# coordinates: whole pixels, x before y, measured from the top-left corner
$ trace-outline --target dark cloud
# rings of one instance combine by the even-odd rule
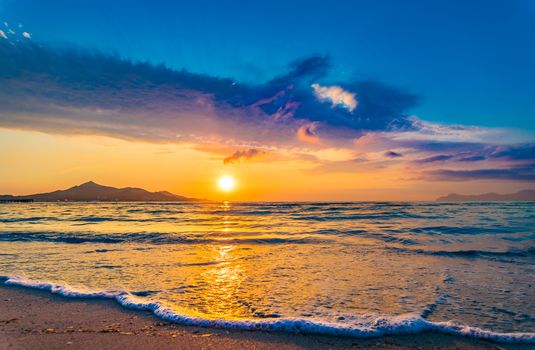
[[[482,161],[487,159],[487,157],[482,155],[476,155],[472,156],[465,156],[458,158],[458,161],[463,162],[477,162]]]
[[[528,162],[535,162],[535,144],[531,143],[504,145],[494,145],[489,143],[477,142],[447,141],[419,140],[405,139],[407,140],[388,141],[388,146],[401,148],[410,149],[416,152],[422,152],[435,154],[426,158],[415,160],[414,163],[424,164],[450,160],[468,163],[488,160],[523,163]]]
[[[250,160],[251,159],[262,155],[266,153],[266,152],[258,149],[252,148],[250,149],[239,151],[241,150],[239,150],[235,152],[230,156],[224,158],[223,163],[226,164],[230,164],[235,163],[246,160]]]
[[[296,112],[295,116],[326,124],[327,126],[347,128],[354,131],[365,131],[388,130],[393,127],[402,128],[410,128],[411,124],[406,118],[409,110],[417,105],[417,97],[411,94],[382,84],[378,82],[363,81],[350,84],[323,84],[327,85],[337,85],[348,91],[356,93],[358,106],[354,111],[350,111],[345,108],[333,108],[326,104],[319,101],[310,91],[310,86],[300,91],[294,91],[292,97],[301,102],[300,108]],[[359,135],[354,132],[353,136]]]
[[[444,141],[422,140],[404,140],[399,142],[400,147],[410,148],[416,150],[426,151],[434,153],[447,154],[456,154],[469,152],[480,153],[484,153],[488,152],[489,145],[484,143],[474,142],[452,141]]]
[[[446,143],[425,143],[418,145],[418,149],[429,151],[442,151],[457,152],[456,154],[450,155],[446,159],[443,155],[439,155],[422,160],[419,162],[426,163],[430,161],[445,160],[451,159],[462,162],[477,162],[485,160],[514,161],[526,161],[530,162],[535,161],[535,145],[530,143],[509,145],[496,145],[476,143],[452,142]]]
[[[390,158],[398,158],[403,157],[403,154],[393,151],[388,151],[384,153],[384,156]]]
[[[428,158],[419,159],[414,161],[415,163],[424,164],[429,163],[440,162],[452,159],[454,157],[451,155],[434,155],[436,156],[426,157]]]
[[[525,166],[499,169],[487,169],[465,170],[458,170],[440,169],[426,172],[425,177],[432,180],[447,181],[483,180],[502,180],[525,181],[535,182],[535,164],[530,164]]]
[[[398,89],[370,81],[336,84],[357,94],[359,101],[358,108],[352,112],[318,101],[312,92],[311,84],[325,78],[330,66],[329,57],[319,55],[305,58],[290,64],[288,72],[264,83],[246,85],[227,78],[214,77],[142,62],[132,62],[117,56],[79,49],[44,47],[30,41],[13,45],[3,40],[0,44],[0,126],[38,130],[48,132],[101,134],[130,139],[171,142],[179,141],[245,143],[252,145],[300,142],[296,132],[306,125],[314,125],[314,132],[322,141],[345,142],[367,130],[387,130],[393,125],[410,125],[405,119],[408,110],[416,104],[418,98]]]
[[[331,65],[329,56],[323,55],[317,55],[315,56],[307,57],[296,61],[290,64],[290,71],[286,74],[281,77],[274,80],[273,82],[293,82],[301,78],[318,79],[324,76],[328,71]]]
[[[512,145],[500,146],[496,146],[493,152],[489,156],[492,158],[498,158],[512,160],[535,160],[535,144],[531,143],[525,144]]]

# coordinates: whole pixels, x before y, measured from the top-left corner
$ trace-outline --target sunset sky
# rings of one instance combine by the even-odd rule
[[[168,1],[92,2],[2,0],[0,10],[0,194],[27,194],[65,188],[90,180],[115,187],[135,186],[151,190],[165,190],[191,197],[238,200],[430,200],[447,193],[510,192],[535,186],[535,2],[527,0],[503,1],[321,1]],[[229,192],[218,191],[217,182],[224,175],[236,179],[236,190]]]

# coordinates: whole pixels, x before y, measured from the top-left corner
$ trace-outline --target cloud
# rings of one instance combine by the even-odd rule
[[[524,181],[535,182],[535,166],[533,163],[532,165],[519,167],[496,169],[457,170],[442,169],[425,172],[425,177],[431,180],[444,181],[455,181],[478,180],[503,180]]]
[[[22,36],[27,39],[31,39],[31,34],[27,32],[22,32]]]
[[[304,142],[310,143],[313,144],[319,144],[320,139],[316,133],[316,131],[318,124],[316,123],[311,123],[302,126],[298,129],[297,134],[298,139]]]
[[[230,156],[224,158],[223,163],[226,164],[230,164],[252,159],[265,154],[266,152],[262,150],[252,148],[245,150],[241,151],[239,150],[235,152]]]
[[[406,119],[413,125],[409,127],[396,127],[389,130],[377,131],[370,131],[355,139],[354,146],[355,151],[363,157],[367,158],[367,164],[358,164],[358,169],[379,164],[386,166],[404,166],[404,171],[412,174],[409,178],[420,178],[426,180],[451,180],[476,178],[487,179],[507,179],[512,182],[517,178],[522,181],[531,181],[531,164],[535,164],[535,143],[531,142],[518,143],[518,140],[529,139],[525,133],[510,129],[441,124],[424,121],[416,117],[411,116]],[[392,149],[403,155],[403,159],[389,164],[380,161],[385,158],[397,158],[389,156]],[[348,173],[356,171],[357,165],[349,164],[337,164],[337,170],[342,171],[345,167]],[[478,164],[480,169],[474,169],[474,164]],[[514,142],[505,145],[505,141],[510,141]],[[378,153],[383,157],[377,157]]]
[[[532,135],[520,137],[518,133],[509,129],[435,123],[413,116],[410,112],[419,102],[418,96],[399,88],[375,81],[329,81],[328,74],[331,64],[329,57],[318,55],[299,59],[289,64],[285,73],[257,83],[239,83],[235,79],[193,73],[164,66],[132,61],[102,52],[69,48],[51,48],[28,39],[12,45],[6,40],[0,40],[0,127],[40,131],[49,133],[105,135],[123,139],[159,143],[189,143],[200,149],[219,149],[218,159],[239,149],[223,160],[225,164],[249,160],[261,155],[264,149],[271,149],[280,157],[300,157],[326,171],[349,172],[393,166],[428,179],[509,178],[530,179],[530,164],[535,164],[535,146]],[[477,164],[481,169],[472,169]]]
[[[448,124],[426,121],[416,116],[407,116],[404,120],[406,124],[394,131],[398,131],[394,136],[396,140],[427,141],[432,141],[436,143],[444,142],[449,143],[478,143],[507,144],[533,140],[533,134],[527,134],[523,135],[519,130],[513,130],[505,128],[494,128],[468,125],[452,124]]]
[[[452,159],[454,157],[451,155],[434,155],[436,156],[426,157],[428,158],[419,159],[415,160],[415,163],[424,164],[429,163],[440,162]]]
[[[316,79],[325,75],[328,71],[330,67],[330,60],[328,56],[322,55],[317,55],[315,56],[307,57],[303,59],[297,60],[290,65],[290,72],[283,76],[283,80],[292,80],[299,79],[304,77],[308,77],[312,79]]]
[[[525,143],[527,144],[507,145],[503,145],[497,146],[489,156],[489,157],[494,158],[499,158],[511,160],[535,160],[535,143]]]
[[[19,128],[55,133],[77,133],[106,135],[131,140],[140,140],[152,142],[173,142],[216,143],[242,147],[293,147],[304,141],[311,144],[319,142],[318,135],[322,134],[322,144],[331,147],[351,145],[354,138],[369,130],[387,130],[394,121],[404,120],[405,110],[413,106],[413,96],[376,82],[353,82],[349,85],[359,89],[357,93],[365,97],[359,101],[359,108],[351,112],[345,108],[333,108],[319,101],[310,89],[310,85],[324,78],[331,64],[327,56],[312,56],[298,60],[290,64],[287,72],[268,81],[256,84],[238,82],[233,79],[192,73],[185,70],[174,70],[161,65],[136,62],[99,52],[72,48],[50,48],[29,40],[14,45],[0,44],[0,60],[4,63],[0,75],[0,127]]]
[[[393,151],[386,151],[384,154],[385,157],[390,158],[398,158],[403,157],[403,154]]]
[[[463,162],[477,162],[485,160],[488,157],[481,155],[475,155],[473,156],[469,156],[458,158],[458,161]]]
[[[311,85],[314,93],[318,100],[322,102],[331,102],[333,108],[339,106],[343,107],[352,112],[356,108],[358,103],[356,98],[356,94],[345,90],[338,86],[322,86],[316,83]]]

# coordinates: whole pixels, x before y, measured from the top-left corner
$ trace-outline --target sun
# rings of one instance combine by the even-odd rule
[[[236,186],[236,182],[234,178],[230,176],[223,176],[218,179],[218,186],[221,191],[226,192],[230,192],[234,190]]]

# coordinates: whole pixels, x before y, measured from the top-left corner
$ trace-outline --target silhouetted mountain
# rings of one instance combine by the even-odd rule
[[[134,188],[130,187],[122,188],[116,188],[97,184],[91,181],[70,188],[69,189],[37,194],[21,196],[16,196],[8,195],[0,196],[0,200],[14,200],[31,199],[37,201],[137,201],[160,201],[164,202],[185,201],[198,201],[198,199],[176,195],[166,191],[150,192],[140,188]]]
[[[477,195],[465,195],[457,194],[453,193],[446,196],[440,197],[435,201],[440,202],[489,202],[508,201],[512,202],[516,201],[527,202],[535,201],[535,190],[523,190],[518,192],[510,194],[505,194],[489,193]]]

